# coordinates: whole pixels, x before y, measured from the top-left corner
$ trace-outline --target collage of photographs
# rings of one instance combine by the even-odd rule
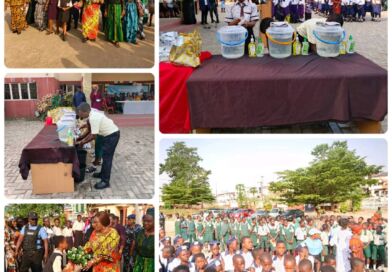
[[[5,90],[0,92],[2,145],[0,169],[4,169],[1,185],[0,225],[4,230],[0,243],[5,272],[387,272],[389,265],[388,221],[389,209],[388,179],[391,131],[388,115],[388,0],[4,0],[0,15],[4,17],[0,52],[4,58],[0,77]]]

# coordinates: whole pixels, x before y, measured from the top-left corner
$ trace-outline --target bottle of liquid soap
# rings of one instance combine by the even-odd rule
[[[346,50],[347,42],[345,41],[343,41],[340,43],[339,54],[342,55],[346,54]]]
[[[264,45],[261,38],[259,36],[257,45],[256,50],[256,56],[259,57],[263,57],[264,55]]]
[[[301,50],[302,55],[309,55],[309,42],[308,42],[306,37],[305,37],[303,42],[302,45],[302,52]]]
[[[252,35],[251,40],[248,46],[248,51],[249,57],[256,57],[256,46],[255,41],[253,36]]]
[[[355,42],[352,35],[350,34],[347,44],[346,49],[348,54],[353,54],[355,51]]]
[[[74,141],[73,134],[71,130],[72,129],[68,129],[67,134],[67,142],[68,146],[72,146],[74,145]]]
[[[300,44],[299,39],[297,35],[295,42],[293,44],[293,55],[296,56],[301,54],[301,42]]]

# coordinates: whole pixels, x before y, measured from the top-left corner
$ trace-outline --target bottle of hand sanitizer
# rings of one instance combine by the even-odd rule
[[[249,57],[256,57],[256,46],[253,35],[251,38],[250,44],[249,42],[248,49]]]
[[[309,42],[308,42],[306,37],[305,37],[303,42],[302,45],[302,55],[309,55]]]
[[[294,56],[301,55],[301,42],[300,44],[299,39],[297,35],[295,42],[293,44],[293,54]]]
[[[261,38],[259,36],[257,45],[256,50],[256,56],[259,57],[263,57],[264,55],[264,46]]]
[[[355,51],[355,42],[352,35],[350,34],[347,44],[346,49],[348,54],[353,54]]]

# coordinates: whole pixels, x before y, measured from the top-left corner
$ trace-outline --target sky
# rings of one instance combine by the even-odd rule
[[[234,191],[235,184],[242,183],[249,187],[257,185],[262,180],[265,185],[277,178],[276,172],[284,170],[293,170],[300,167],[306,167],[313,158],[310,153],[313,148],[317,145],[325,143],[330,144],[337,140],[347,140],[349,149],[355,149],[358,155],[364,157],[368,164],[374,164],[384,166],[387,170],[387,143],[382,139],[282,139],[194,139],[165,139],[160,141],[160,153],[159,162],[163,163],[166,157],[166,150],[177,141],[184,141],[187,146],[196,147],[200,156],[204,160],[200,163],[203,168],[212,171],[209,181],[214,194]],[[160,176],[160,186],[169,181],[169,177],[164,174]]]

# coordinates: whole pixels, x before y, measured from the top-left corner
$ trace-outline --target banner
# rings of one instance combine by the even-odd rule
[[[112,94],[113,95],[123,93],[134,93],[149,92],[149,86],[145,85],[107,85],[106,88],[108,94]]]

